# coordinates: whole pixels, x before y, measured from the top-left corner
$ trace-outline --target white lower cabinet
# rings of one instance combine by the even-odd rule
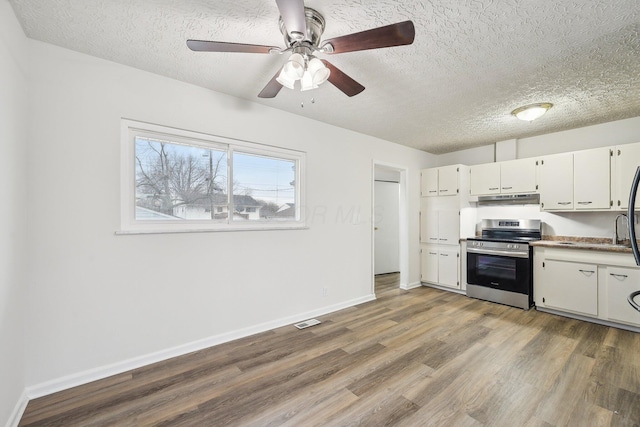
[[[428,247],[422,249],[421,258],[421,281],[425,282],[434,283],[438,283],[438,260],[439,262],[438,252],[437,248],[432,248]]]
[[[459,275],[460,267],[460,251],[459,246],[450,246],[440,245],[438,246],[429,246],[423,247],[421,255],[421,281],[427,283],[434,284],[451,288],[460,289],[460,279]]]
[[[640,270],[636,269],[609,266],[606,269],[606,293],[607,299],[606,303],[607,313],[607,318],[612,321],[619,322],[628,323],[633,325],[640,326],[640,313],[631,307],[627,300],[628,295],[640,289]]]
[[[440,285],[454,288],[459,288],[459,248],[454,249],[450,249],[440,249],[438,259],[438,282]]]
[[[542,306],[593,316],[598,316],[598,265],[552,260],[545,260],[538,288],[538,297],[536,303],[539,299]]]
[[[636,330],[640,325],[640,313],[633,309],[626,299],[633,291],[640,290],[640,268],[636,266],[632,254],[601,251],[534,247],[534,299],[536,307],[543,310],[548,309],[558,314],[577,315],[597,321],[613,322]]]

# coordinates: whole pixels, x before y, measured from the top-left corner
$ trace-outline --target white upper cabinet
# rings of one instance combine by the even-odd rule
[[[504,194],[516,194],[531,193],[536,191],[536,161],[534,158],[516,159],[515,160],[500,162],[500,192]]]
[[[618,209],[628,209],[629,195],[632,181],[635,175],[637,167],[640,166],[640,143],[624,145],[616,146],[614,154],[615,160],[615,164],[614,185],[616,197],[615,207]],[[635,205],[636,209],[640,209],[640,196],[637,196]]]
[[[612,150],[608,147],[594,149],[575,152],[573,160],[574,174],[574,205],[576,210],[610,209],[612,204],[610,178]]]
[[[436,209],[430,209],[423,201],[421,208],[420,218],[421,220],[421,237],[420,239],[421,243],[436,244],[438,243],[438,232],[439,224],[438,226],[439,213]]]
[[[459,165],[452,165],[443,167],[422,170],[421,181],[421,194],[423,197],[436,196],[448,196],[458,194],[459,186]]]
[[[433,168],[429,169],[422,170],[421,179],[421,194],[423,197],[432,196],[438,196],[438,168]]]
[[[573,153],[564,153],[555,155],[545,156],[539,160],[538,175],[541,209],[546,210],[573,210]]]
[[[460,238],[460,215],[458,210],[436,209],[423,209],[421,212],[421,243],[432,244],[458,245]]]
[[[470,167],[470,195],[479,195],[500,194],[500,163],[488,163],[486,164],[475,165]]]
[[[458,245],[460,238],[460,214],[458,210],[440,210],[438,213],[438,244]]]
[[[458,193],[459,173],[459,169],[457,165],[452,165],[438,168],[439,179],[438,177],[438,195],[441,196],[455,195]]]

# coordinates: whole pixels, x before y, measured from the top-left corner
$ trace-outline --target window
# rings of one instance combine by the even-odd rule
[[[296,228],[303,227],[301,182],[305,156],[301,152],[153,125],[123,119],[122,129],[122,232],[165,232],[262,229],[269,228]]]

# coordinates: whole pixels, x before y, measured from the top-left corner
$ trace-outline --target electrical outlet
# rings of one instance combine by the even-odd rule
[[[323,287],[322,291],[323,297],[327,297],[328,295],[328,289],[327,287]]]

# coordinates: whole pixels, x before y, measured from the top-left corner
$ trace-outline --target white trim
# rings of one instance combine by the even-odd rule
[[[371,285],[372,293],[375,293],[375,235],[374,230],[375,192],[375,170],[377,166],[393,170],[400,173],[399,217],[400,221],[399,228],[399,237],[400,279],[401,287],[408,282],[409,276],[409,223],[408,200],[408,168],[404,166],[372,159],[371,178],[371,216],[370,220],[371,226]]]
[[[550,309],[545,307],[541,307],[535,306],[535,310],[541,312],[570,318],[583,321],[626,330],[638,333],[640,333],[640,327],[625,324],[602,319],[595,318],[572,313],[556,310]]]
[[[6,423],[6,427],[17,427],[23,415],[29,401],[26,390],[23,390],[21,395]]]
[[[80,372],[31,386],[26,388],[26,395],[29,399],[33,399],[119,374],[148,365],[231,341],[284,326],[291,325],[298,322],[330,313],[360,304],[375,300],[375,295],[371,294],[362,297],[329,306],[260,324],[191,342],[108,365]]]
[[[466,290],[459,289],[440,285],[431,283],[423,282],[422,281],[420,285],[433,288],[449,292],[457,293],[458,294],[465,295],[466,297]]]
[[[404,290],[408,290],[418,288],[422,286],[422,283],[419,281],[414,282],[409,284],[401,283],[400,288]]]
[[[265,226],[265,227],[234,228],[218,229],[204,229],[182,230],[150,230],[128,231],[115,231],[114,235],[130,235],[153,234],[167,234],[190,233],[226,232],[249,231],[270,231],[293,230],[307,230],[311,228],[308,226],[301,225],[299,226],[269,227]]]

